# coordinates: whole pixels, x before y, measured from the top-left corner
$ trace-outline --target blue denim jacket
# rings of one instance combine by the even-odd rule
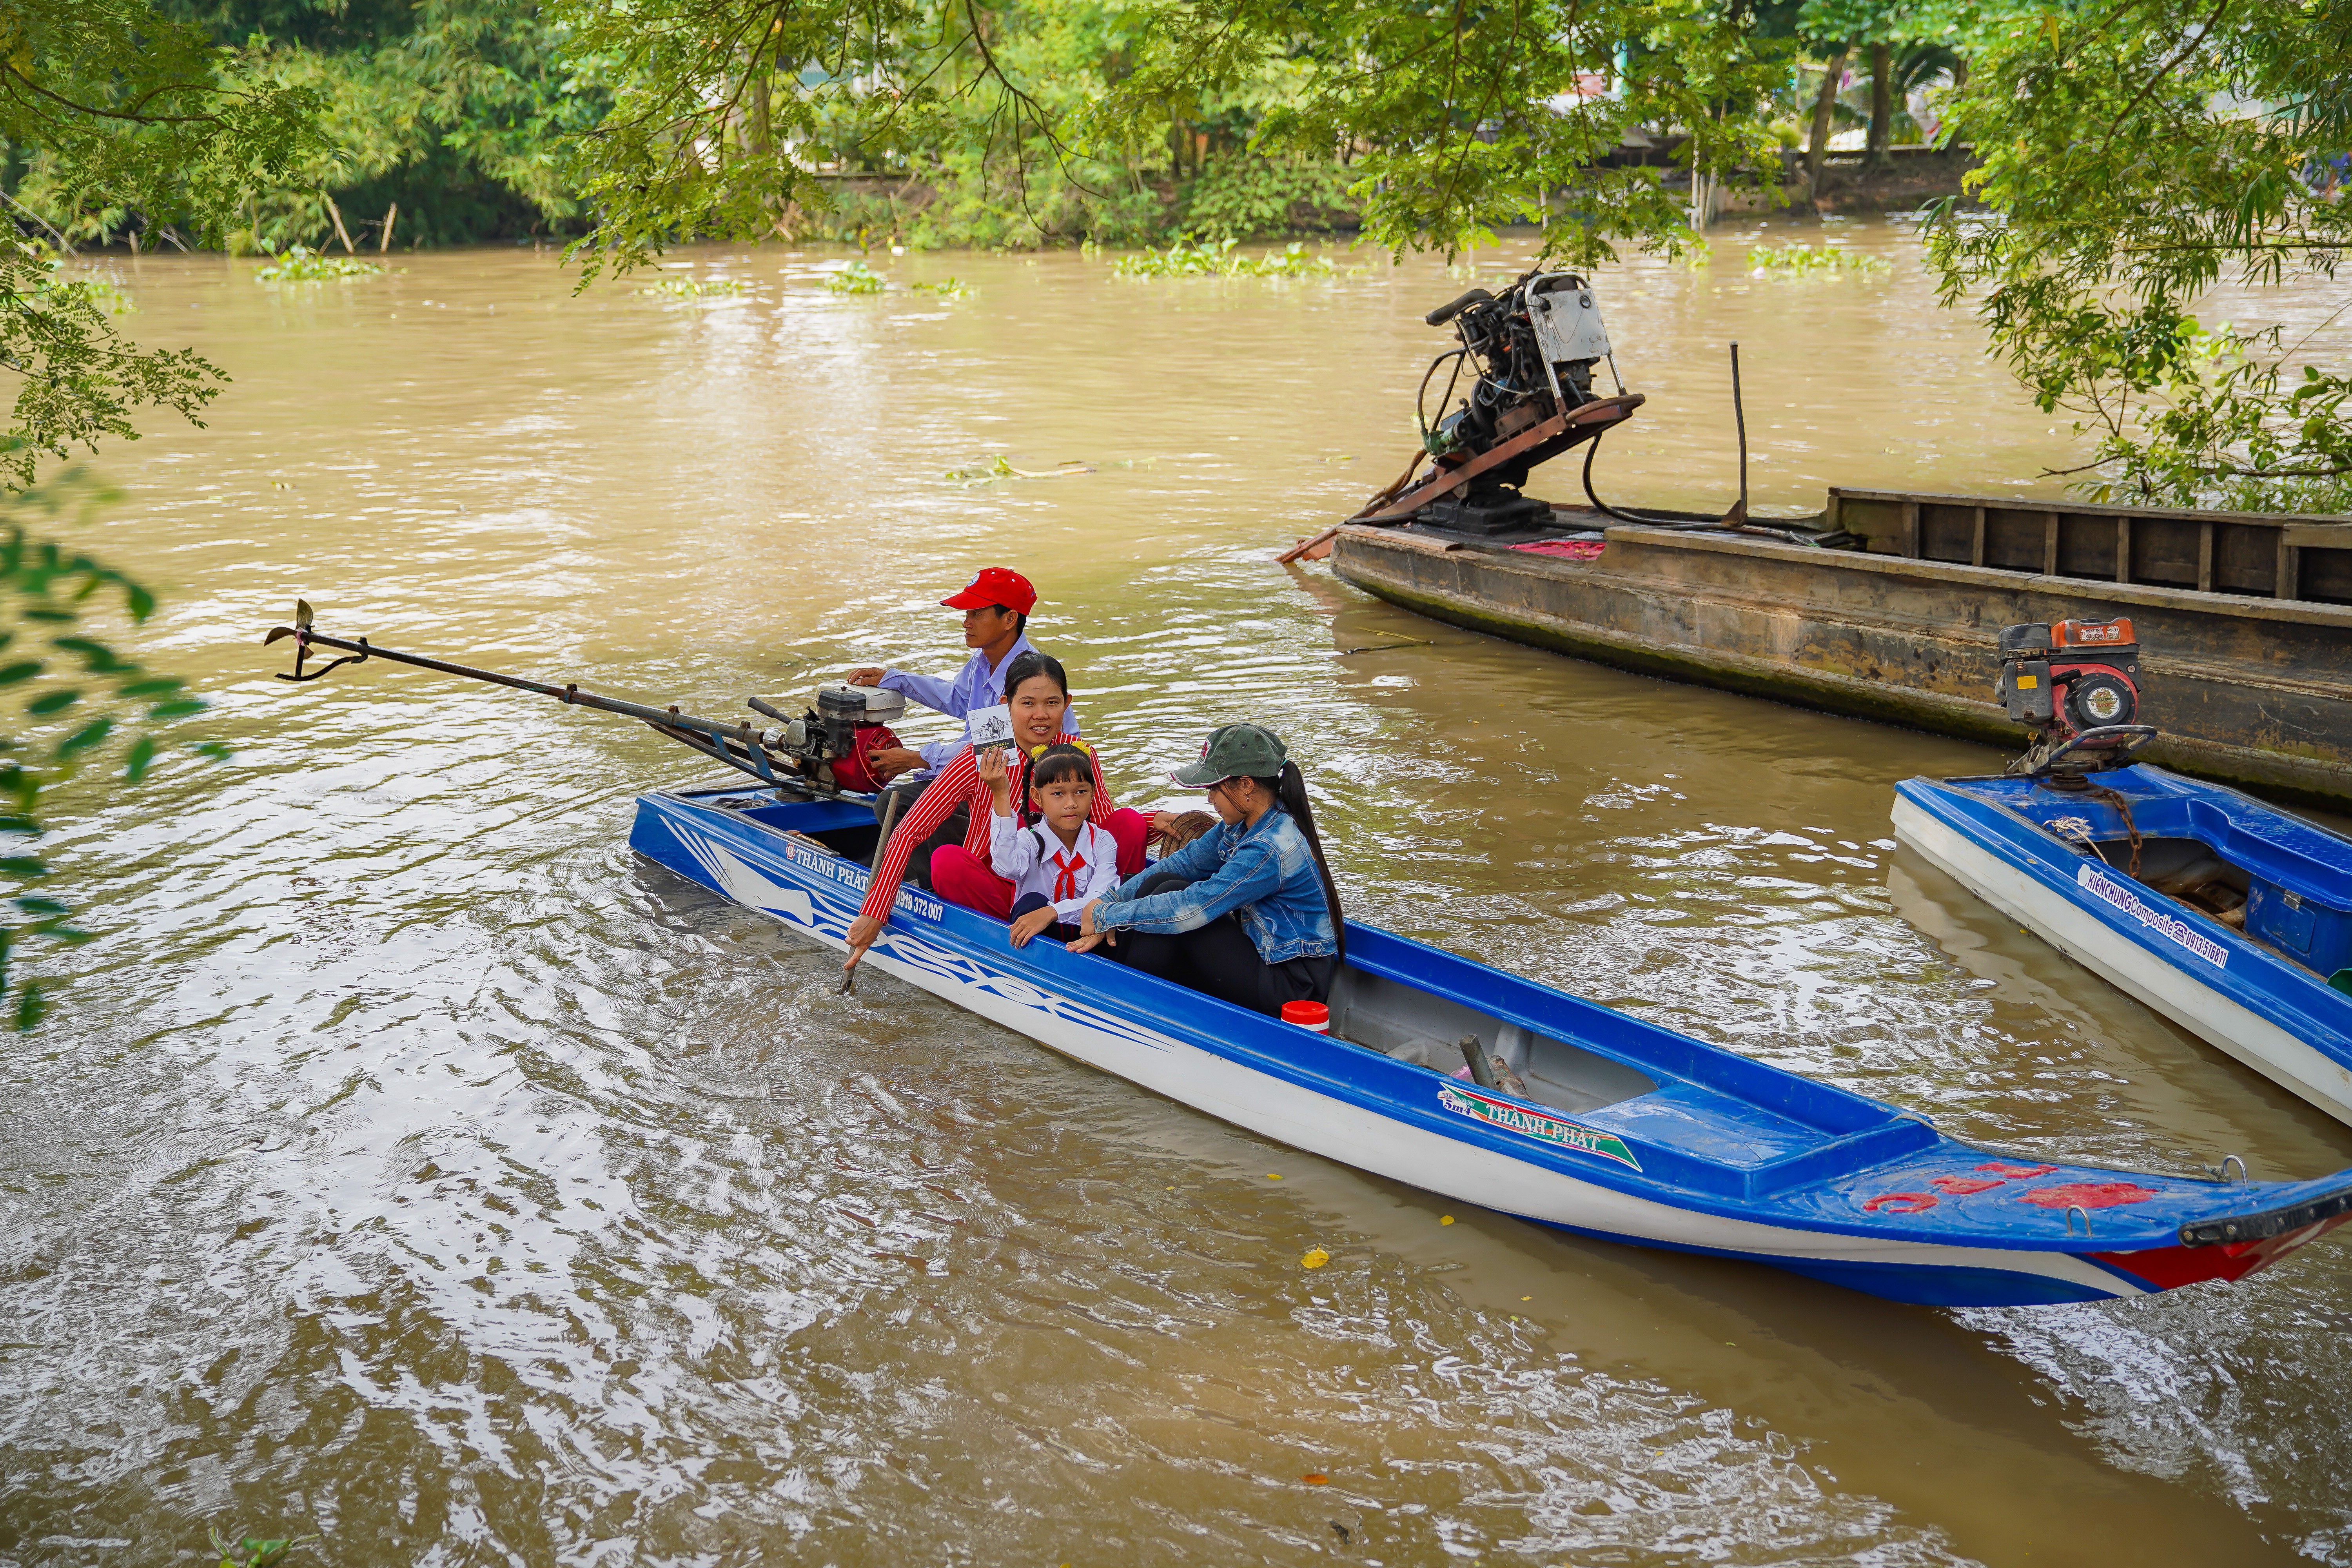
[[[1244,927],[1266,963],[1336,954],[1339,951],[1332,920],[1313,854],[1302,832],[1278,805],[1246,830],[1239,824],[1225,824],[1146,868],[1106,896],[1097,914],[1097,927],[1170,934],[1198,929],[1228,911],[1237,911]],[[1135,891],[1146,879],[1164,871],[1192,879],[1192,887],[1139,898]]]

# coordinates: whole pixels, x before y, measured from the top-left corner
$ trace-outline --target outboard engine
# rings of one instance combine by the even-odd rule
[[[1424,375],[1418,411],[1424,446],[1434,457],[1456,463],[1479,457],[1548,420],[1597,400],[1592,383],[1597,365],[1614,359],[1590,283],[1575,273],[1530,271],[1499,296],[1475,288],[1426,315],[1427,325],[1453,325],[1461,345],[1436,357]],[[1426,520],[1462,531],[1491,533],[1549,521],[1549,507],[1518,493],[1532,468],[1575,440],[1563,436],[1479,472],[1462,494],[1429,503]],[[1450,399],[1457,405],[1431,425],[1425,404],[1427,386],[1448,360],[1454,366],[1440,405]],[[1455,397],[1465,367],[1475,375],[1466,395]]]
[[[2125,764],[2158,731],[2137,722],[2139,694],[2137,683],[2138,649],[2129,618],[2116,617],[2018,625],[2002,628],[1999,637],[2000,669],[1996,690],[2011,720],[2035,732],[2034,743],[2011,772],[2075,775]]]
[[[878,688],[831,682],[819,686],[815,707],[798,718],[791,718],[774,704],[789,699],[750,698],[748,706],[780,723],[761,732],[758,740],[763,748],[799,758],[812,774],[822,769],[835,789],[859,793],[876,792],[884,786],[867,761],[873,751],[898,748],[899,742],[887,724],[904,715],[904,694]]]

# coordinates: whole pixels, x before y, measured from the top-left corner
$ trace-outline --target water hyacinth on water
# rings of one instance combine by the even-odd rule
[[[748,287],[739,279],[707,279],[680,278],[661,279],[642,289],[640,292],[648,296],[664,296],[678,299],[722,298],[740,297],[748,293]]]
[[[1053,469],[1042,470],[1024,469],[1013,465],[1006,455],[999,454],[979,467],[951,469],[946,472],[945,478],[969,484],[984,483],[1004,479],[1051,479],[1096,472],[1095,467],[1075,459],[1066,460]]]
[[[1762,246],[1751,247],[1748,253],[1752,278],[1810,278],[1883,274],[1891,271],[1891,265],[1882,258],[1846,249],[1791,244],[1784,246]]]
[[[887,278],[866,266],[862,260],[853,260],[845,267],[826,277],[824,285],[828,291],[846,295],[866,295],[883,293],[887,288]]]
[[[255,282],[270,283],[339,280],[382,274],[383,267],[350,257],[335,258],[311,252],[307,247],[294,246],[275,261],[256,269],[253,275]]]
[[[1114,274],[1124,277],[1242,276],[1270,277],[1334,276],[1339,272],[1327,256],[1307,254],[1302,242],[1292,241],[1283,250],[1259,255],[1238,251],[1236,240],[1229,237],[1215,243],[1181,238],[1163,250],[1148,250],[1119,258],[1113,265]]]

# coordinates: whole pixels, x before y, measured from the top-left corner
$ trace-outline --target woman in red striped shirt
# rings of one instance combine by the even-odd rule
[[[933,851],[930,867],[932,890],[943,898],[1000,919],[1009,919],[1013,885],[993,872],[990,858],[993,791],[981,776],[973,750],[967,745],[941,770],[897,824],[862,907],[847,935],[849,956],[844,969],[853,969],[881,933],[915,850],[961,806],[969,808],[969,825],[963,844],[944,846]],[[1045,745],[1076,742],[1061,726],[1070,700],[1065,670],[1056,659],[1031,650],[1015,658],[1006,669],[1003,689],[1022,763],[1013,794],[1020,810],[1027,810],[1026,758]],[[1101,774],[1099,761],[1089,752],[1093,788],[1088,820],[1110,833],[1118,844],[1119,875],[1129,878],[1141,869],[1150,822],[1140,812],[1115,807]]]

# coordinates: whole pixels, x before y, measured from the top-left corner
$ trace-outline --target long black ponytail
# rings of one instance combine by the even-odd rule
[[[1317,867],[1331,920],[1339,958],[1345,958],[1345,921],[1339,896],[1317,830],[1302,775],[1296,763],[1286,760],[1278,776],[1255,778],[1255,782],[1268,793],[1298,826],[1307,840]]]

